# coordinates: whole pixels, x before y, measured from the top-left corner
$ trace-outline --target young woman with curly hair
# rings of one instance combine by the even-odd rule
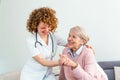
[[[29,17],[27,21],[27,29],[31,34],[27,39],[27,44],[30,56],[30,58],[26,64],[24,66],[21,72],[21,75],[20,80],[55,80],[55,78],[53,74],[52,73],[52,67],[57,66],[59,66],[59,62],[58,61],[54,61],[52,60],[55,54],[56,46],[58,45],[65,46],[66,42],[60,38],[58,36],[54,35],[54,33],[57,27],[58,21],[55,14],[56,13],[55,10],[52,9],[47,7],[43,7],[33,10]]]

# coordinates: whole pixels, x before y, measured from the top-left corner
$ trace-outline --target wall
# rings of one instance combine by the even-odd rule
[[[120,38],[119,34],[120,34],[119,28],[120,24],[120,4],[119,6],[120,1],[118,0],[63,0],[15,0],[0,0],[0,49],[0,74],[6,72],[12,71],[14,70],[21,69],[21,68],[27,59],[28,57],[26,46],[25,39],[29,34],[26,29],[26,21],[29,15],[32,10],[39,7],[46,6],[50,7],[56,10],[59,21],[58,30],[57,28],[58,34],[59,34],[65,39],[66,39],[70,28],[76,25],[82,25],[86,29],[88,33],[91,38],[89,44],[91,44],[95,50],[96,54],[96,58],[98,61],[107,60],[119,60],[120,58],[120,48],[119,50],[120,42]],[[63,47],[59,47],[57,53],[61,53]]]

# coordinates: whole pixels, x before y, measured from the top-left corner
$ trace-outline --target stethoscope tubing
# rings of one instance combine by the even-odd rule
[[[53,38],[51,34],[52,33],[49,33],[52,43],[52,48],[51,59],[52,61],[52,59],[55,55],[54,48],[54,43]],[[35,48],[37,48],[37,44],[40,44],[42,46],[44,45],[42,43],[38,41],[37,36],[37,31],[36,33],[36,39],[35,44]]]
[[[52,47],[51,60],[52,60],[55,55],[54,48],[54,43],[51,33],[49,33],[51,38],[52,43]],[[37,36],[37,31],[36,34],[36,39],[35,44],[35,48],[37,48],[37,44],[40,44],[40,46],[43,46],[41,42],[38,41]],[[47,68],[47,71],[42,80],[44,80],[48,75],[47,76],[48,70]]]

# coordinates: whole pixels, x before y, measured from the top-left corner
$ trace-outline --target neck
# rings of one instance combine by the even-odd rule
[[[73,48],[75,49],[71,49],[72,53],[74,54],[77,50],[78,49]]]
[[[48,35],[42,35],[44,36],[40,35],[43,41],[48,45]]]
[[[78,50],[81,46],[73,48],[71,50],[73,54]]]

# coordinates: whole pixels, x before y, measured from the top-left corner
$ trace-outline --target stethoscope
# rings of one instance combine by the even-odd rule
[[[52,47],[51,60],[52,60],[55,55],[54,49],[54,45],[53,38],[51,34],[52,33],[49,33],[52,43]],[[40,44],[38,45],[43,46],[43,44],[42,43],[38,41],[37,36],[37,31],[36,33],[36,39],[35,44],[35,48],[37,48],[37,44]]]
[[[55,55],[54,48],[54,44],[53,39],[51,33],[49,33],[52,43],[52,47],[51,60],[52,60]],[[37,48],[37,44],[40,44],[38,45],[43,46],[41,42],[38,41],[37,36],[37,31],[36,33],[36,37],[35,48]],[[46,73],[42,79],[43,80],[48,76],[48,73],[47,75],[48,71],[49,68],[48,68]]]

